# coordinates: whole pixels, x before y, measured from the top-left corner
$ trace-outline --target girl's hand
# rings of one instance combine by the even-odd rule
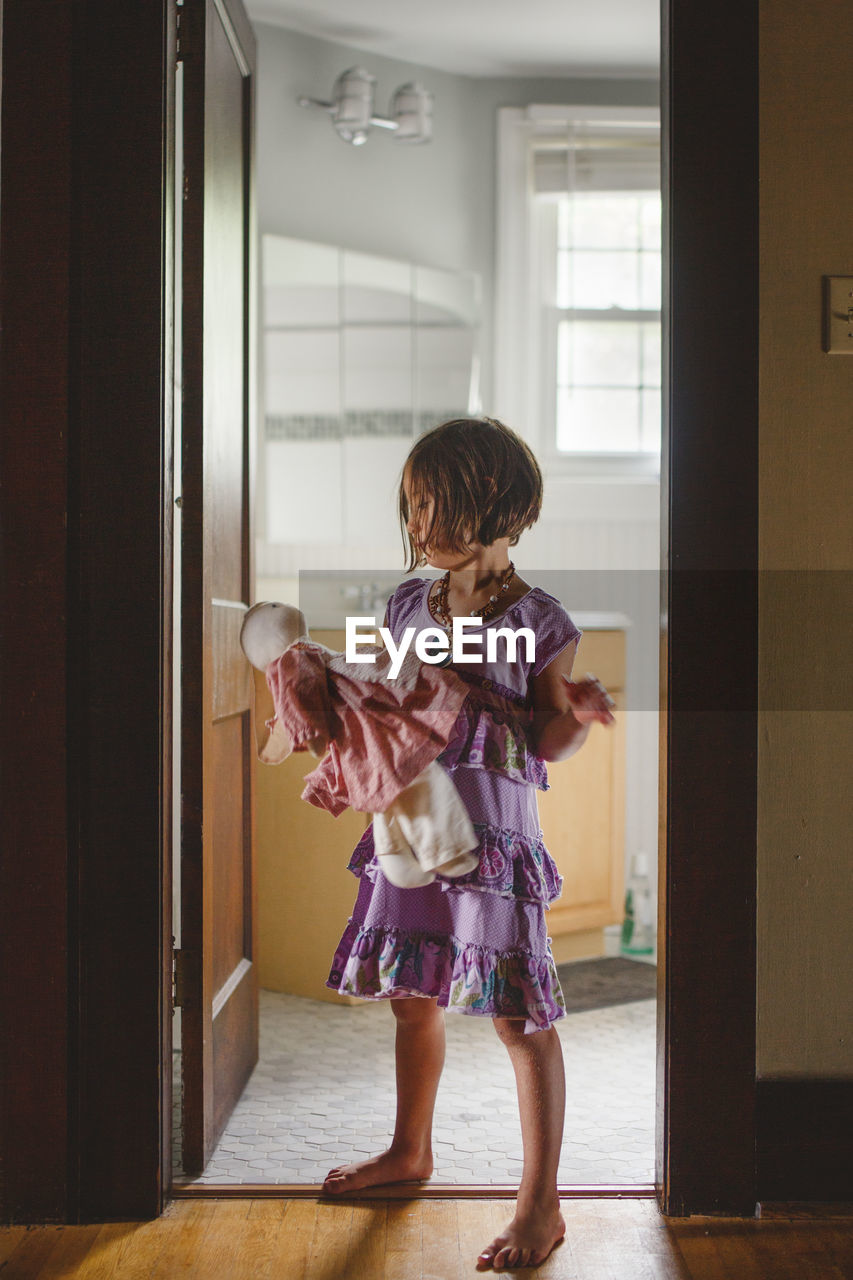
[[[588,672],[583,680],[575,682],[565,675],[561,677],[564,683],[574,717],[581,724],[589,724],[596,721],[605,725],[613,724],[615,719],[612,710],[616,703],[598,679]]]

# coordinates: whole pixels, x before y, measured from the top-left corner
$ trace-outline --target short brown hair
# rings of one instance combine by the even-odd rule
[[[542,473],[530,448],[518,435],[502,423],[492,418],[461,418],[443,422],[419,438],[410,451],[402,473],[408,477],[413,494],[434,498],[433,519],[424,540],[460,552],[471,540],[487,546],[504,537],[509,537],[510,545],[516,545],[522,532],[534,524],[540,514],[542,499]],[[404,547],[408,553],[408,570],[426,562],[408,533],[409,506],[401,479],[399,494],[399,510]]]

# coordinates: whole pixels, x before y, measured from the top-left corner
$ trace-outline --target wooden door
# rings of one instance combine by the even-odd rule
[[[239,627],[252,592],[251,515],[254,268],[252,170],[254,38],[240,0],[185,0],[182,10],[184,197],[183,201],[182,644],[182,804],[180,996],[182,1013],[183,1162],[186,1172],[199,1172],[207,1162],[259,1056],[249,670],[239,648]]]

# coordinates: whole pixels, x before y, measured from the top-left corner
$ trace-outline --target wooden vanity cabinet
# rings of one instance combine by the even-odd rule
[[[256,806],[259,961],[260,986],[267,989],[331,1002],[364,1005],[357,997],[339,995],[324,985],[336,947],[348,921],[360,883],[346,867],[350,856],[368,824],[369,816],[347,809],[338,818],[300,799],[304,778],[319,762],[309,753],[299,751],[276,766],[256,761]],[[344,650],[344,630],[312,630],[312,638],[334,650]]]
[[[581,678],[588,670],[598,677],[616,701],[616,723],[608,727],[594,723],[582,748],[567,760],[547,765],[550,790],[538,793],[540,819],[545,843],[563,877],[562,895],[550,908],[546,920],[556,961],[604,954],[603,926],[622,922],[625,890],[625,725],[624,720],[625,634],[624,630],[585,630],[575,664],[573,678]]]

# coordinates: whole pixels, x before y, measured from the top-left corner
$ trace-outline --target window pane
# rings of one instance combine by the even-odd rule
[[[661,445],[661,391],[649,389],[642,392],[641,409],[642,420],[640,446],[641,450],[645,452],[659,452]]]
[[[619,312],[642,311],[658,313],[661,306],[661,199],[659,191],[625,190],[619,191],[577,191],[559,201],[557,221],[556,300],[558,308],[600,313],[601,319],[559,318],[556,336],[557,448],[562,452],[601,453],[660,451],[661,377],[661,326],[658,318],[641,321],[619,317]]]
[[[569,385],[571,378],[570,371],[571,349],[570,335],[571,323],[566,321],[559,321],[557,329],[557,385]]]
[[[640,391],[624,389],[578,389],[559,387],[557,393],[557,448],[562,451],[609,452],[636,452],[640,446]]]
[[[661,252],[643,252],[639,255],[640,259],[640,306],[644,309],[657,310],[661,309]]]
[[[559,250],[557,257],[556,306],[561,307],[572,307],[571,286],[571,252]]]
[[[641,325],[629,322],[587,321],[562,321],[559,326],[558,341],[558,382],[567,385],[593,387],[639,387],[640,380]]]
[[[641,199],[640,221],[641,225],[641,247],[645,249],[659,250],[661,242],[661,197],[658,193],[644,195]]]
[[[596,251],[576,251],[572,256],[571,306],[580,309],[606,309],[616,306],[626,309],[637,309],[639,304],[638,262],[636,253]]]
[[[572,203],[569,197],[559,200],[557,214],[557,244],[559,248],[570,247],[571,207]]]
[[[644,386],[651,388],[661,387],[661,328],[658,322],[642,324],[642,376],[641,381]]]
[[[639,247],[640,224],[639,209],[640,201],[636,194],[592,193],[576,195],[571,199],[573,243],[575,248],[627,249]]]

